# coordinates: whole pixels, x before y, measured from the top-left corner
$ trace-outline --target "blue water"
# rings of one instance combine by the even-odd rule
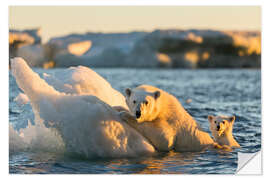
[[[249,69],[241,70],[212,69],[210,70],[187,70],[177,69],[173,70],[157,69],[105,69],[99,68],[94,70],[110,82],[114,88],[122,92],[127,87],[134,87],[141,84],[148,84],[156,86],[167,91],[176,96],[189,113],[196,119],[204,130],[210,133],[207,115],[235,115],[236,119],[233,132],[236,139],[242,148],[229,152],[221,150],[206,150],[201,152],[191,153],[163,153],[150,157],[129,158],[117,159],[83,159],[70,154],[46,152],[38,150],[29,152],[18,152],[9,154],[9,169],[10,173],[27,173],[34,174],[39,173],[68,174],[72,173],[91,174],[112,174],[141,173],[146,174],[153,173],[194,174],[234,174],[237,167],[237,152],[252,153],[261,150],[261,74],[260,70]],[[28,118],[33,122],[34,117],[30,104],[20,107],[12,100],[17,96],[20,91],[17,86],[13,77],[10,74],[9,95],[9,122],[18,130],[27,126]],[[60,69],[45,70],[41,69],[35,69],[38,73],[59,71]],[[187,99],[192,99],[191,103],[186,103]]]

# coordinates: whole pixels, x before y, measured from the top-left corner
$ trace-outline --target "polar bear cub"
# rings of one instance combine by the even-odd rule
[[[229,116],[215,116],[209,115],[208,118],[208,120],[210,124],[210,130],[215,141],[217,143],[222,146],[236,147],[240,147],[240,146],[234,138],[232,133],[233,127],[235,120],[235,116],[227,117]]]

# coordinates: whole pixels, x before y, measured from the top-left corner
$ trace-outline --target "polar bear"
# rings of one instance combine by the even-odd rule
[[[240,146],[234,138],[232,133],[233,127],[235,120],[235,116],[230,116],[232,117],[226,116],[215,116],[209,115],[208,118],[208,120],[210,124],[210,129],[212,133],[213,139],[214,137],[215,142],[222,146],[234,147],[239,148]]]
[[[128,88],[125,90],[126,96],[126,102],[129,108],[130,112],[123,111],[121,114],[121,118],[127,121],[128,124],[134,128],[150,141],[157,151],[168,151],[173,150],[181,152],[190,151],[199,151],[213,144],[213,141],[209,134],[201,130],[194,119],[191,116],[182,106],[178,100],[172,95],[158,88],[148,85],[142,85],[132,89]]]

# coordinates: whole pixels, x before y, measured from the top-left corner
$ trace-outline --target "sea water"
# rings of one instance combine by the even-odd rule
[[[261,71],[253,69],[205,69],[201,70],[165,69],[141,69],[95,68],[94,70],[111,83],[112,87],[123,93],[126,87],[132,88],[142,84],[147,84],[152,85],[167,91],[177,97],[184,107],[196,120],[200,125],[204,131],[210,133],[207,115],[236,115],[236,120],[234,126],[233,133],[236,139],[242,148],[229,152],[221,150],[207,150],[200,152],[177,153],[177,152],[162,153],[149,157],[110,159],[86,159],[71,154],[67,154],[61,151],[52,151],[40,148],[11,152],[9,156],[9,173],[27,173],[34,174],[38,173],[61,174],[79,173],[84,174],[105,174],[112,173],[116,174],[139,173],[202,174],[234,174],[237,168],[237,152],[252,153],[259,151],[261,148]],[[14,78],[9,74],[9,119],[10,123],[17,131],[35,124],[34,117],[30,104],[20,106],[14,100],[18,95],[21,92],[17,86]],[[62,69],[56,69],[47,70],[41,69],[33,69],[40,74],[45,73],[51,74]],[[43,146],[50,147],[48,143]]]

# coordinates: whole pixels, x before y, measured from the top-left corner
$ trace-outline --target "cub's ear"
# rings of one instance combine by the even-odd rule
[[[154,91],[154,98],[156,99],[160,97],[160,91],[156,91],[155,93]]]
[[[229,121],[232,122],[236,121],[235,120],[235,116],[231,116],[230,118],[229,116]]]
[[[130,97],[131,93],[132,92],[130,88],[126,88],[125,91],[125,92],[128,97]]]
[[[211,123],[214,118],[214,116],[212,115],[208,115],[208,121]]]

